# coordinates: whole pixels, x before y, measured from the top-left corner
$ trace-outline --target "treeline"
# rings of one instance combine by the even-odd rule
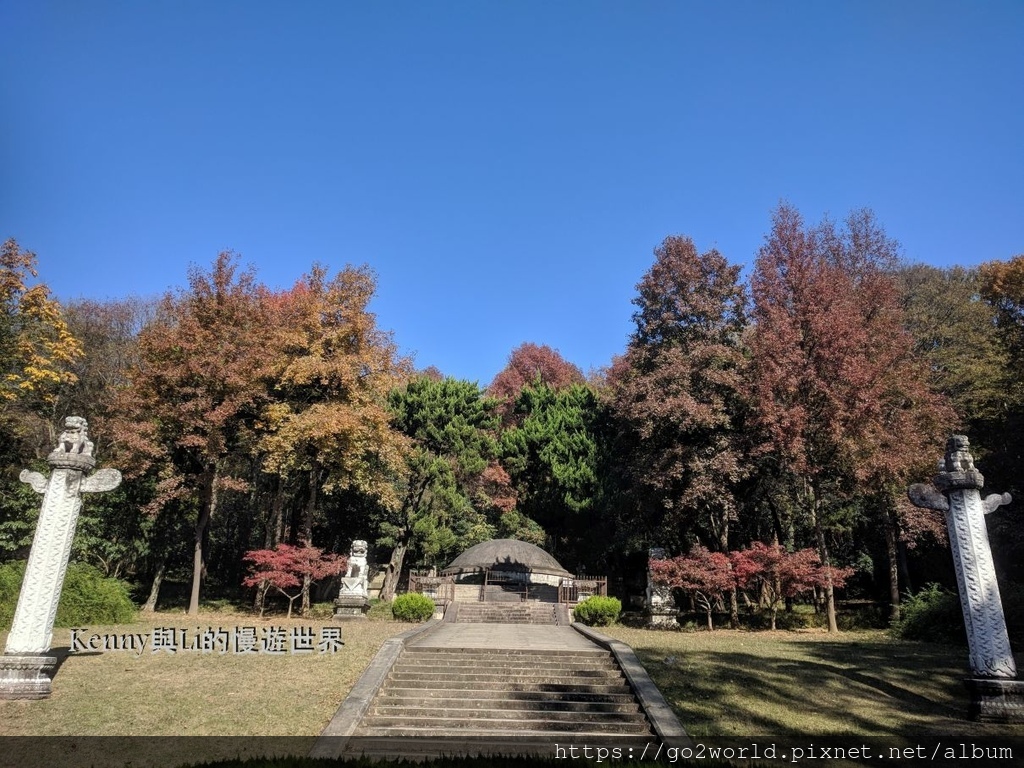
[[[575,572],[642,573],[651,545],[677,556],[700,548],[723,554],[776,544],[791,552],[813,547],[822,564],[853,571],[847,586],[899,606],[900,596],[951,574],[942,518],[906,502],[905,487],[933,475],[946,438],[954,429],[969,434],[990,488],[1021,492],[1024,329],[1024,256],[971,269],[909,265],[869,211],[809,226],[791,206],[779,206],[747,280],[716,250],[700,253],[689,237],[668,237],[636,289],[633,332],[626,348],[606,370],[586,375],[547,346],[523,343],[489,387],[414,368],[368,309],[376,284],[369,268],[348,266],[335,274],[316,264],[289,290],[270,290],[228,253],[189,274],[188,286],[159,300],[55,301],[34,277],[35,257],[9,240],[0,252],[0,428],[3,432],[0,510],[0,558],[23,558],[30,540],[39,498],[16,480],[22,467],[42,468],[64,415],[86,415],[101,463],[119,467],[126,478],[119,490],[87,499],[75,543],[75,558],[137,584],[152,608],[165,581],[190,585],[190,611],[205,594],[240,594],[247,552],[286,543],[345,554],[353,538],[369,540],[372,559],[386,568],[385,597],[393,594],[408,567],[443,566],[466,547],[492,537],[513,537],[541,544]],[[1024,542],[1010,511],[990,516],[998,565],[1016,580]],[[822,589],[831,627],[836,625],[832,584]]]

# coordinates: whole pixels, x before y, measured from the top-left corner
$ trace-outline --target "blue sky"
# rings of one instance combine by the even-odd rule
[[[208,266],[220,250],[235,250],[269,286],[288,287],[315,261],[334,267],[367,263],[378,273],[377,318],[418,365],[487,384],[524,340],[551,346],[583,369],[605,365],[627,342],[635,285],[652,263],[654,247],[670,234],[689,234],[701,249],[717,247],[733,262],[750,264],[781,198],[797,206],[809,221],[870,206],[910,259],[938,265],[971,265],[1024,253],[1024,2],[739,2],[465,1],[296,2],[0,0],[0,104],[0,238],[12,237],[39,256],[40,276],[61,298],[151,295],[185,285],[189,264]]]

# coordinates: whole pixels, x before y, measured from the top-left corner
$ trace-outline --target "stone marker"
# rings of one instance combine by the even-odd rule
[[[984,484],[983,475],[975,469],[967,436],[955,435],[949,439],[944,460],[939,463],[940,473],[933,479],[933,485],[915,484],[909,488],[908,495],[916,506],[945,512],[969,648],[970,664],[973,676],[964,680],[972,698],[969,713],[972,719],[996,722],[1024,722],[1024,683],[1016,680],[1017,671],[1008,637],[984,515],[1011,501],[1010,494],[992,494],[982,500],[980,490]]]
[[[653,580],[649,567],[647,577],[646,602],[647,625],[652,628],[673,628],[678,627],[678,611],[676,606],[672,588],[665,585],[656,584]],[[655,559],[661,560],[667,556],[664,548],[650,548],[649,553],[649,561]]]
[[[369,609],[368,576],[367,554],[369,545],[363,540],[353,540],[348,562],[346,576],[342,578],[338,597],[335,601],[334,620],[364,619]]]
[[[52,675],[57,659],[46,654],[50,648],[54,623],[81,504],[81,493],[107,491],[119,486],[121,473],[113,469],[102,469],[87,477],[83,475],[97,463],[92,455],[93,443],[88,440],[87,421],[80,417],[68,417],[55,449],[46,459],[53,469],[49,479],[37,472],[23,471],[19,479],[44,496],[33,542],[11,629],[0,665],[0,699],[40,699],[50,696]]]

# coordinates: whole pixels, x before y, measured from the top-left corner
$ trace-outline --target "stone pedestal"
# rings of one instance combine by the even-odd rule
[[[5,654],[0,659],[0,699],[11,700],[31,700],[48,698],[52,691],[51,683],[57,662],[56,657],[32,654]]]
[[[334,601],[334,610],[333,619],[338,621],[359,620],[365,620],[370,607],[370,602],[368,598],[354,595],[340,597]]]
[[[346,576],[342,578],[338,597],[334,602],[335,607],[333,618],[340,621],[357,620],[365,620],[370,606],[368,590],[367,541],[358,539],[353,541],[348,560],[348,567]]]
[[[989,678],[966,678],[964,682],[970,694],[969,717],[973,720],[998,723],[1024,723],[1024,681]]]

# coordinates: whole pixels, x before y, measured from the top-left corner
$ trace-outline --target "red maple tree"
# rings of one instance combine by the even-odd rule
[[[729,557],[722,552],[712,552],[698,543],[691,550],[689,554],[667,559],[650,559],[649,566],[651,577],[654,583],[681,589],[689,593],[698,607],[706,613],[707,629],[713,630],[713,609],[720,603],[722,593],[733,589],[736,583]]]
[[[776,629],[778,609],[784,600],[818,587],[842,587],[855,569],[823,566],[817,552],[809,547],[790,553],[777,544],[769,545],[755,540],[748,549],[731,552],[729,557],[737,583],[742,588],[752,588],[757,590],[760,599],[770,611],[771,630]]]
[[[243,580],[243,586],[257,588],[257,600],[261,618],[264,613],[266,595],[272,587],[289,600],[287,618],[291,617],[294,601],[303,595],[303,585],[325,578],[338,575],[347,568],[347,558],[333,553],[324,553],[322,549],[310,546],[298,547],[280,543],[273,549],[256,550],[247,552],[243,559],[249,562],[250,575]],[[297,590],[292,594],[289,589]]]

